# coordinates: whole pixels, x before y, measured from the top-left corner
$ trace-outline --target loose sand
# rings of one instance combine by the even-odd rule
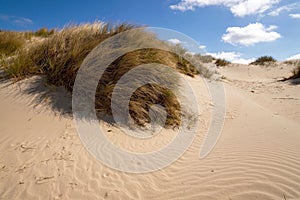
[[[219,70],[222,75],[226,91],[226,116],[223,131],[217,144],[211,153],[204,159],[199,160],[199,150],[206,132],[209,126],[211,114],[211,105],[203,81],[199,78],[188,80],[197,89],[201,110],[199,133],[190,147],[180,159],[163,169],[155,172],[143,174],[133,174],[121,172],[108,168],[95,159],[85,148],[80,140],[71,117],[68,113],[70,109],[69,96],[64,94],[62,90],[47,89],[42,105],[35,106],[40,92],[45,90],[37,77],[7,86],[8,82],[1,82],[0,89],[0,199],[206,199],[237,199],[300,199],[300,85],[294,85],[288,82],[279,82],[275,80],[289,76],[293,67],[282,64],[274,67],[232,65]],[[131,151],[141,152],[162,147],[173,134],[173,130],[163,130],[164,134],[157,136],[156,140],[140,142],[130,139],[120,132],[118,128],[102,121],[101,125],[107,131],[107,135],[114,144]],[[50,103],[55,110],[45,104]]]

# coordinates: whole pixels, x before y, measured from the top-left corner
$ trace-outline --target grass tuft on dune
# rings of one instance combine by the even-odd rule
[[[293,74],[290,78],[289,76],[289,79],[296,79],[300,78],[300,64],[298,64],[298,66],[293,70]]]
[[[83,61],[90,52],[104,40],[119,33],[135,28],[136,26],[128,24],[112,25],[108,23],[98,22],[90,24],[85,24],[68,26],[63,29],[58,31],[41,29],[29,37],[33,37],[40,36],[39,40],[33,44],[26,46],[24,40],[17,41],[17,35],[9,33],[6,37],[12,37],[14,45],[9,49],[3,51],[15,54],[11,58],[2,60],[4,70],[9,78],[19,80],[36,75],[44,75],[48,84],[56,86],[63,86],[67,91],[72,92],[76,75]],[[99,81],[96,93],[95,109],[99,111],[111,114],[111,95],[115,85],[122,75],[138,65],[149,63],[160,63],[172,67],[181,73],[192,77],[199,73],[208,78],[212,74],[204,67],[196,68],[195,63],[200,64],[195,57],[192,64],[181,56],[170,52],[157,49],[144,49],[136,51],[130,52],[122,56],[113,62],[105,72]],[[147,84],[135,91],[130,101],[129,110],[131,116],[137,124],[142,125],[149,122],[149,107],[154,104],[159,104],[166,107],[167,113],[167,126],[176,126],[180,124],[181,113],[179,104],[174,95],[170,90],[161,86],[153,84]],[[151,38],[155,42],[165,45],[169,44],[159,41],[155,36],[146,34],[145,38],[138,38],[144,40]],[[183,55],[185,50],[181,49]]]
[[[256,61],[250,63],[250,65],[267,65],[271,63],[275,63],[277,61],[271,56],[262,56],[258,58],[255,60]]]
[[[0,31],[0,57],[2,57],[9,56],[13,54],[22,47],[25,43],[29,36],[28,34],[19,32],[7,31]]]

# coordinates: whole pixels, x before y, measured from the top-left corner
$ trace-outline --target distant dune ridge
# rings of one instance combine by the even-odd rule
[[[77,133],[72,117],[71,98],[72,86],[78,69],[83,59],[99,42],[112,35],[134,28],[130,25],[113,26],[100,23],[67,27],[63,30],[44,30],[35,35],[31,33],[8,33],[10,38],[1,40],[0,118],[0,199],[189,199],[237,199],[300,199],[300,133],[300,101],[299,60],[252,65],[244,65],[217,61],[226,64],[215,67],[217,59],[196,55],[195,62],[191,63],[177,55],[167,52],[150,49],[132,52],[121,57],[112,63],[104,78],[100,81],[97,108],[109,113],[109,96],[112,86],[132,67],[148,62],[155,61],[170,66],[186,78],[195,91],[201,113],[199,117],[200,127],[194,141],[181,158],[165,168],[151,173],[139,174],[124,173],[110,168],[95,159],[84,147]],[[221,136],[212,152],[205,159],[199,159],[199,150],[211,122],[213,106],[203,76],[217,79],[224,84],[226,92],[226,118]],[[143,153],[158,150],[170,142],[176,133],[176,129],[165,127],[161,133],[147,140],[134,138],[125,134],[115,124],[105,120],[100,120],[100,124],[109,140],[116,146],[128,151]],[[137,123],[141,125],[149,122],[147,107],[141,102],[146,98],[148,103],[158,103],[169,106],[171,114],[169,124],[173,127],[179,124],[176,100],[165,88],[151,85],[136,91],[131,112]],[[167,97],[163,102],[159,102],[158,94]],[[214,75],[205,66],[214,66]],[[104,86],[108,88],[105,95],[101,94]],[[6,33],[0,32],[0,38],[7,37]],[[152,96],[147,94],[152,92],[157,91]],[[105,151],[105,147],[100,148]]]

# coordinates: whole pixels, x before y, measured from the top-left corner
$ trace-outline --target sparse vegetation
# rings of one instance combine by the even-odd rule
[[[123,24],[115,26],[101,22],[97,22],[93,24],[87,24],[67,27],[60,31],[49,32],[47,29],[40,29],[38,36],[43,36],[47,35],[47,38],[27,48],[21,48],[16,56],[9,60],[4,62],[4,69],[8,76],[16,80],[20,80],[35,75],[45,75],[47,82],[52,85],[65,87],[68,91],[72,92],[74,83],[79,67],[88,54],[100,43],[106,39],[116,34],[136,27],[128,24]],[[96,93],[96,99],[95,106],[97,111],[111,113],[111,96],[115,85],[121,76],[136,66],[153,62],[163,64],[172,67],[182,73],[191,76],[206,71],[203,69],[197,70],[194,65],[182,57],[169,52],[155,49],[144,49],[142,50],[134,51],[126,54],[114,61],[107,69],[99,81]],[[180,124],[181,113],[179,105],[171,91],[161,86],[153,84],[148,84],[138,89],[133,95],[130,102],[130,114],[137,124],[143,125],[149,121],[149,107],[154,104],[159,104],[166,107],[168,113],[166,125],[175,126]],[[153,35],[142,33],[139,37],[131,38],[135,40],[156,42],[161,45],[168,45],[160,41]],[[184,50],[179,48],[177,50]]]
[[[264,65],[276,62],[276,60],[271,56],[262,56],[258,58],[253,62],[249,64],[251,65]]]
[[[296,60],[290,60],[284,61],[285,64],[294,65],[295,66],[300,65],[300,60],[294,59]]]
[[[293,75],[291,77],[287,78],[287,80],[292,79],[296,79],[300,78],[300,65],[298,65],[293,71]]]
[[[55,30],[53,29],[49,31],[47,28],[42,28],[35,32],[26,32],[6,31],[1,31],[0,29],[0,58],[2,58],[10,56],[21,50],[25,45],[31,41],[32,37],[49,37],[49,36],[54,34]]]
[[[230,62],[225,60],[226,59],[217,59],[215,63],[217,66],[226,66],[230,64]]]
[[[300,78],[300,64],[299,66],[295,68],[293,72],[293,76],[291,77],[289,77],[293,79]]]
[[[185,58],[186,56],[193,66],[198,66],[197,69],[197,70],[202,76],[206,78],[210,78],[215,72],[216,74],[216,72],[209,69],[202,64],[205,63],[201,58],[201,55],[199,54],[193,55],[189,54],[185,54]]]
[[[294,70],[291,72],[293,73],[290,77],[281,79],[280,81],[283,81],[295,79],[299,79],[300,77],[300,60],[287,60],[289,61],[284,61],[285,64],[291,65],[295,66]],[[297,84],[299,84],[300,83],[299,81],[294,82]]]
[[[210,55],[205,55],[197,54],[193,56],[195,57],[195,58],[200,60],[201,62],[206,63],[210,63],[214,61],[215,60],[217,60],[215,58]]]
[[[41,37],[47,37],[54,34],[55,30],[53,29],[49,30],[46,28],[42,28],[33,33],[34,36]]]

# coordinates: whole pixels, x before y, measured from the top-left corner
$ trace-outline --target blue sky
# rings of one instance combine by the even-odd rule
[[[20,1],[14,0],[0,0],[0,29],[11,30],[36,30],[42,27],[55,28],[62,28],[65,24],[76,23],[92,22],[98,19],[108,22],[117,23],[126,22],[139,25],[143,25],[173,29],[189,36],[197,41],[206,53],[235,62],[248,62],[262,55],[270,55],[279,60],[284,60],[290,58],[300,58],[300,2],[295,0],[183,0],[88,0],[84,1],[74,0],[42,0],[44,1],[32,0]],[[176,38],[172,38],[174,42],[181,42]]]

